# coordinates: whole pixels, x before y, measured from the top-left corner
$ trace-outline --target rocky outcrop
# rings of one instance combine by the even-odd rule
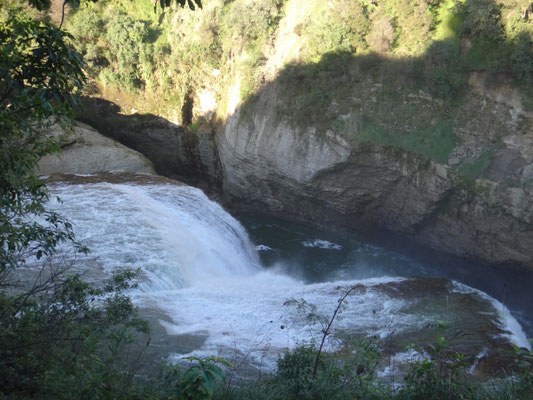
[[[123,115],[119,107],[106,100],[95,98],[83,98],[81,102],[82,106],[78,111],[78,119],[95,127],[106,136],[146,156],[153,164],[155,170],[158,174],[175,179],[182,180],[187,183],[205,187],[216,187],[220,181],[220,171],[218,157],[213,145],[213,129],[208,125],[200,126],[196,132],[192,132],[181,126],[176,125],[158,116],[147,114]]]
[[[77,123],[72,131],[62,129],[58,127],[53,128],[52,134],[56,139],[61,148],[61,152],[43,157],[39,162],[37,171],[38,175],[51,175],[60,173],[75,174],[94,174],[102,172],[122,171],[134,173],[153,174],[154,170],[151,163],[147,158],[135,151],[123,145],[103,136],[91,127],[81,123]]]

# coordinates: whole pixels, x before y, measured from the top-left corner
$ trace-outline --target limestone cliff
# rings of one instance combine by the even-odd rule
[[[520,92],[505,76],[491,82],[484,73],[470,72],[462,88],[454,96],[439,95],[423,78],[409,71],[416,63],[410,60],[372,58],[368,55],[349,57],[330,55],[311,65],[294,64],[307,45],[295,28],[309,17],[309,12],[296,1],[289,1],[264,71],[265,75],[277,77],[261,88],[253,99],[243,103],[234,100],[228,103],[241,105],[225,110],[224,122],[215,137],[223,172],[223,192],[232,201],[238,200],[254,206],[301,218],[321,225],[361,231],[380,228],[405,234],[420,242],[450,253],[498,263],[520,263],[533,268],[533,112],[525,110]],[[228,98],[238,92],[230,87]]]
[[[124,115],[102,111],[107,108],[88,100],[82,119],[98,126],[104,133],[147,155],[160,173],[192,182],[202,181],[220,189],[228,206],[274,212],[326,227],[364,232],[369,229],[396,232],[436,249],[489,262],[522,264],[533,269],[533,118],[529,98],[513,66],[491,70],[482,55],[483,45],[474,35],[487,35],[467,26],[469,1],[461,12],[465,27],[448,37],[439,24],[453,26],[455,15],[448,21],[443,8],[436,11],[423,2],[394,15],[374,1],[348,7],[346,2],[329,2],[290,0],[275,5],[275,24],[266,40],[253,39],[262,56],[254,58],[253,74],[243,66],[250,62],[252,48],[236,40],[221,70],[205,67],[205,84],[192,82],[182,114],[189,129],[178,127],[158,116]],[[337,47],[328,45],[327,28],[346,27],[351,42],[346,46],[340,30]],[[495,25],[494,30],[510,27],[516,3],[504,1],[505,25]],[[516,54],[519,45],[510,40],[498,42],[500,54]],[[409,35],[408,24],[415,24],[425,38]],[[206,30],[204,16],[195,13],[196,27]],[[211,1],[208,15],[219,15],[218,5]],[[242,0],[226,7],[249,6],[254,2]],[[358,26],[350,26],[352,15],[357,15]],[[221,18],[232,13],[224,7]],[[367,22],[365,33],[357,30]]]

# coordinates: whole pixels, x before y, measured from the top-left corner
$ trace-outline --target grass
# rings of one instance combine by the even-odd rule
[[[471,182],[475,181],[475,179],[481,176],[487,169],[490,165],[496,149],[496,145],[490,149],[482,153],[476,160],[463,164],[459,169],[460,174],[466,181]]]
[[[358,135],[357,141],[365,142],[366,141],[409,151],[426,157],[440,163],[446,163],[450,153],[455,146],[455,138],[453,132],[453,127],[450,120],[441,120],[434,125],[425,128],[421,128],[406,132],[399,131],[395,132],[385,129],[374,123],[370,122],[365,122],[361,131]]]

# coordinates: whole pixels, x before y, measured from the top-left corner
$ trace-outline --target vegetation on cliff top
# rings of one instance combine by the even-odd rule
[[[523,0],[446,0],[328,1],[266,0],[205,1],[203,9],[194,13],[171,8],[160,14],[153,13],[151,1],[102,0],[97,3],[79,6],[69,18],[66,25],[78,40],[79,50],[86,58],[93,91],[123,106],[125,112],[136,111],[160,115],[185,126],[202,117],[201,93],[208,93],[216,104],[218,115],[225,118],[229,103],[235,102],[234,86],[244,108],[251,108],[262,90],[273,83],[278,85],[278,114],[303,133],[312,126],[319,134],[331,130],[356,143],[369,141],[412,151],[439,162],[446,162],[456,143],[456,131],[462,120],[457,115],[463,104],[471,74],[480,73],[488,85],[513,84],[523,92],[525,106],[533,96],[533,25],[530,2]]]
[[[86,3],[78,8],[68,21],[68,26],[80,43],[80,48],[99,83],[127,90],[162,91],[178,89],[183,93],[187,92],[186,83],[193,88],[209,84],[213,69],[222,68],[225,76],[236,68],[244,76],[261,66],[268,56],[269,46],[276,37],[280,21],[284,17],[287,1],[273,0],[258,3],[248,0],[225,2],[214,0],[205,2],[203,10],[192,13],[175,9],[166,10],[163,14],[153,13],[153,5],[149,0],[127,1],[102,0],[94,4]],[[289,60],[295,63],[318,62],[323,55],[346,53],[356,55],[375,53],[393,58],[423,56],[434,66],[449,71],[463,72],[453,61],[453,56],[464,55],[464,68],[511,73],[520,83],[530,83],[533,59],[531,45],[533,26],[529,18],[530,3],[519,0],[450,0],[428,1],[394,0],[385,2],[362,0],[352,1],[338,0],[333,2],[313,1],[302,7],[307,13],[303,16],[287,16],[303,21],[294,27],[294,33],[302,41],[301,51]]]

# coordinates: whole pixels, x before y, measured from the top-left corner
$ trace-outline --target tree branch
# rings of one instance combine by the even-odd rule
[[[64,21],[65,11],[65,7],[68,0],[64,0],[62,5],[62,9],[61,20],[59,25],[59,29],[61,29]]]
[[[343,303],[349,294],[354,290],[355,290],[356,286],[352,286],[343,296],[343,297],[339,299],[338,305],[335,310],[325,330],[324,330],[322,339],[315,361],[313,371],[312,378],[315,379],[317,371],[319,361],[324,344],[326,339],[329,334],[330,329],[336,317],[340,310]]]

